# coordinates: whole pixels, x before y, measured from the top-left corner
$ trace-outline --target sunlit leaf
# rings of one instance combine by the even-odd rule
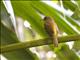
[[[43,28],[43,27],[42,23],[43,25],[42,20],[41,18],[31,6],[30,3],[31,5],[30,1],[18,1],[20,2],[16,1],[12,1],[12,5],[14,10],[15,15],[18,16],[22,17],[22,18],[27,20],[31,25],[31,26],[34,30],[38,32],[38,34],[40,34],[42,36],[46,36],[45,32]]]
[[[14,31],[14,28],[11,21],[10,16],[10,15],[7,11],[5,7],[2,3],[1,1],[1,19],[3,24],[7,27],[12,30],[13,29]]]
[[[63,1],[62,0],[63,4],[64,7],[73,11],[75,11],[75,10],[77,7],[77,5],[71,2],[71,0],[67,1]]]
[[[49,6],[48,5],[41,2],[32,2],[32,5],[36,10],[45,15],[45,16],[52,16],[57,24],[58,26],[64,32],[68,33],[68,34],[75,34],[78,33],[72,29],[71,27],[64,21],[64,18],[60,16],[60,14],[57,11],[55,11],[56,10]],[[44,7],[46,7],[44,8]],[[37,7],[38,6],[38,7]],[[65,27],[66,27],[66,28]],[[64,28],[65,28],[65,29]]]
[[[57,24],[60,30],[61,31],[67,33],[69,35],[78,34],[70,25],[65,22],[66,21],[67,21],[77,28],[79,30],[80,30],[80,26],[76,23],[75,24],[74,18],[70,17],[69,17],[65,15],[65,18],[63,17],[62,12],[56,11],[58,10],[40,1],[35,1],[31,0],[27,1],[15,1],[11,0],[11,2],[13,9],[15,17],[19,17],[23,19],[23,20],[27,20],[30,24],[31,26],[31,30],[29,29],[28,28],[26,29],[25,27],[24,32],[26,34],[25,37],[29,37],[26,39],[30,39],[30,40],[34,38],[34,35],[32,38],[32,31],[30,30],[36,31],[34,32],[36,33],[42,37],[47,37],[47,35],[44,29],[43,23],[44,24],[42,19],[44,18],[41,18],[41,14],[43,16],[49,16],[53,17],[53,18]],[[36,55],[35,55],[30,51],[28,50],[30,49],[21,49],[17,50],[9,52],[3,53],[4,56],[8,58],[6,59],[13,60],[36,60],[34,59],[38,60]],[[1,45],[6,45],[20,42],[16,35],[17,34],[13,31],[15,30],[11,30],[12,28],[11,29],[7,27],[2,22],[1,24],[1,37],[0,35],[1,39]],[[74,51],[70,50],[68,46],[64,44],[63,44],[61,48],[57,50],[57,52],[56,53],[59,59],[60,60],[79,60],[78,56],[76,55]],[[4,6],[2,4],[1,18],[2,16],[1,22],[3,19],[5,23],[8,25],[9,24],[11,24],[6,22],[5,21],[6,21],[5,18],[10,21],[9,15],[6,10]],[[75,11],[75,10],[77,7],[75,4],[70,1],[63,1],[63,4],[66,9],[71,9],[69,10]],[[80,44],[79,43],[77,44],[76,42],[76,46],[74,43],[74,49],[80,50],[78,49],[80,49],[79,46]],[[77,13],[74,13],[77,17],[79,15],[76,15]],[[52,49],[51,49],[52,51],[54,50]],[[79,11],[78,13],[79,14]]]
[[[3,56],[5,56],[8,60],[35,60],[34,55],[31,51],[29,51],[29,49],[19,49],[19,50],[15,50],[15,51],[7,52],[2,54]],[[1,36],[0,37],[1,37],[1,46],[3,46],[3,45],[8,45],[8,44],[18,43],[19,42],[18,38],[17,38],[16,33],[5,26],[2,23],[0,23],[1,24]],[[5,15],[5,13],[4,14],[6,18],[3,19],[8,19],[9,17],[7,15]],[[2,22],[2,19],[1,19],[1,22]],[[3,11],[5,11],[5,9]],[[2,7],[2,4],[1,7]],[[7,14],[7,11],[6,11]],[[4,8],[4,7],[3,8]],[[6,16],[7,16],[7,17]]]

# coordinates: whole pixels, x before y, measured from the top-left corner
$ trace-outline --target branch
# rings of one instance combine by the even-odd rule
[[[12,44],[4,46],[1,46],[0,48],[1,52],[0,53],[3,53],[16,50],[19,49],[25,48],[29,48],[39,46],[53,44],[52,40],[50,39],[52,38],[47,38],[45,39],[33,40],[34,41],[23,42]],[[71,35],[73,36],[68,36],[58,37],[59,43],[73,41],[80,41],[80,35]]]

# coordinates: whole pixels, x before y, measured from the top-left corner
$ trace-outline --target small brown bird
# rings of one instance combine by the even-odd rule
[[[58,39],[57,41],[58,33],[58,28],[56,24],[52,18],[48,16],[44,17],[44,27],[46,31],[50,38],[51,37],[53,41],[55,47],[58,47]]]

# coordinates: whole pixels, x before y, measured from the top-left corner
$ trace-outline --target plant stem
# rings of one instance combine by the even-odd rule
[[[35,40],[31,41],[25,42],[16,43],[4,46],[1,46],[0,49],[1,50],[0,54],[3,53],[16,50],[24,48],[29,48],[39,46],[53,44],[52,40],[50,39],[52,38],[46,38],[44,39]],[[58,39],[59,43],[73,41],[80,41],[80,35],[70,35],[72,36],[68,36],[58,37]]]

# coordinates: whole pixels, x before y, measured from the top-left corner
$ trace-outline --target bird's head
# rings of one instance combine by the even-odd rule
[[[49,16],[45,16],[43,20],[45,21],[47,20],[51,20],[53,19]]]

